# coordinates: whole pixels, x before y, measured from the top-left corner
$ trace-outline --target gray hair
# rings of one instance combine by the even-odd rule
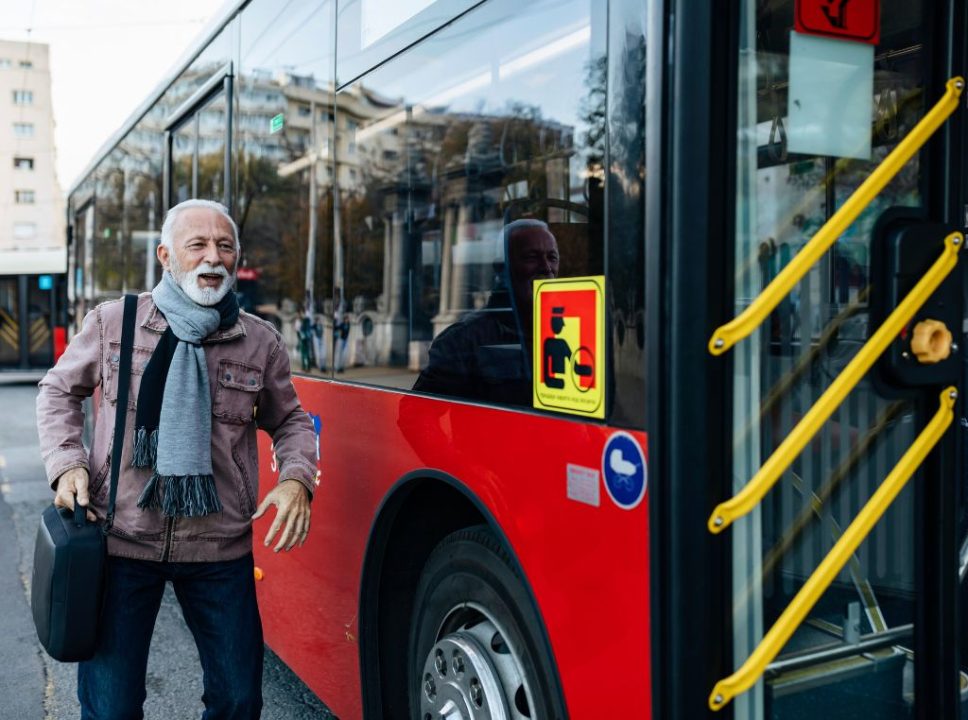
[[[169,209],[164,220],[161,231],[160,243],[173,251],[174,235],[174,228],[178,217],[182,211],[194,208],[204,208],[217,212],[227,220],[232,229],[237,253],[240,249],[239,235],[237,226],[225,206],[215,201],[199,199],[189,199],[178,204]]]
[[[516,220],[504,226],[505,238],[510,239],[513,234],[521,230],[532,228],[539,228],[550,233],[549,226],[545,222],[535,219],[524,218]]]

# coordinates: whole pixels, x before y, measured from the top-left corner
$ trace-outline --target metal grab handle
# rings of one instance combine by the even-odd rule
[[[741,314],[715,331],[707,344],[711,355],[721,355],[738,342],[752,333],[766,318],[838,238],[955,110],[964,86],[964,78],[954,77],[947,81],[945,94],[858,188],[797,254]]]
[[[717,682],[709,698],[709,708],[715,711],[722,709],[731,699],[753,686],[786,643],[887,509],[928,454],[944,434],[953,419],[953,408],[958,393],[953,386],[945,389],[940,396],[940,407],[934,416],[819,565],[739,670],[728,677]]]
[[[945,238],[942,254],[859,351],[740,492],[716,507],[708,521],[709,532],[719,533],[735,520],[752,510],[769,490],[884,351],[957,264],[958,254],[965,241],[961,233],[953,232]]]

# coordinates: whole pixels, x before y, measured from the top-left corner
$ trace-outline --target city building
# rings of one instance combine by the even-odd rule
[[[56,302],[66,268],[66,244],[63,196],[55,172],[54,122],[48,45],[0,40],[0,370],[44,366],[51,362],[54,351],[52,328],[59,309]]]

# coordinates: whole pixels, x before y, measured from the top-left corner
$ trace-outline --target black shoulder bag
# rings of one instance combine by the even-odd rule
[[[124,302],[115,425],[111,463],[110,493],[106,521],[103,526],[86,521],[86,509],[75,503],[74,512],[51,505],[43,512],[36,537],[32,577],[31,603],[34,622],[40,642],[51,657],[62,662],[74,662],[90,659],[96,651],[106,560],[106,537],[113,523],[117,488],[126,423],[137,296],[125,295]]]

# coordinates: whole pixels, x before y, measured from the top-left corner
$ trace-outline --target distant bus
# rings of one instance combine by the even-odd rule
[[[0,373],[44,370],[50,368],[66,347],[68,306],[66,292],[67,283],[64,273],[20,272],[6,262],[0,270]]]
[[[190,196],[216,199],[228,206],[242,233],[237,291],[243,309],[274,324],[286,342],[297,391],[317,430],[319,479],[310,538],[301,550],[276,556],[257,543],[258,591],[268,644],[340,718],[763,718],[957,718],[968,681],[957,555],[967,529],[957,423],[825,590],[809,606],[798,594],[890,471],[938,410],[938,395],[961,351],[960,299],[948,298],[949,354],[926,386],[891,388],[868,372],[757,504],[720,534],[709,514],[745,486],[873,335],[890,291],[924,271],[905,266],[887,280],[877,259],[895,236],[882,221],[900,207],[934,253],[947,229],[962,229],[966,199],[964,98],[923,145],[746,337],[722,357],[708,351],[712,331],[752,304],[945,93],[948,78],[964,73],[966,9],[956,2],[813,3],[802,0],[707,2],[640,0],[255,0],[231,4],[97,155],[70,191],[68,290],[77,323],[97,302],[153,287],[161,275],[154,255],[165,210]],[[542,227],[555,239],[557,280],[541,272],[521,290],[518,261],[540,265],[547,257],[519,258],[512,228]],[[807,613],[743,685],[718,684],[747,662],[788,607]],[[239,496],[250,509],[279,477],[270,438],[260,433],[260,478],[239,478]],[[243,411],[258,405],[260,386],[217,380]],[[914,322],[893,340],[892,357],[921,373],[910,351]]]

